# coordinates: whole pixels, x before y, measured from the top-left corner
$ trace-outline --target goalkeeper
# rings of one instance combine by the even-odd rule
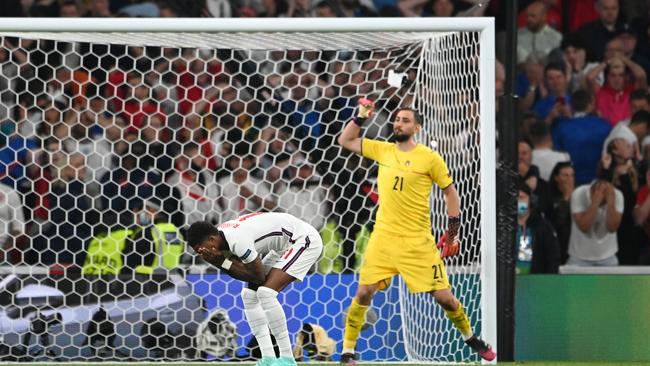
[[[362,125],[374,112],[374,103],[367,99],[360,99],[357,117],[347,124],[337,142],[344,148],[377,162],[379,166],[377,182],[380,202],[375,225],[368,244],[360,271],[359,286],[350,306],[346,320],[341,364],[355,365],[355,346],[369,305],[376,291],[385,289],[394,275],[401,274],[409,290],[414,293],[429,292],[444,310],[448,318],[460,332],[465,342],[484,359],[491,361],[497,356],[491,347],[473,333],[469,320],[462,305],[452,292],[442,258],[458,254],[458,231],[460,224],[460,199],[445,162],[441,156],[424,145],[416,143],[414,136],[422,129],[422,117],[413,109],[403,108],[398,111],[393,124],[394,143],[380,141],[359,137]],[[434,182],[443,190],[448,214],[448,228],[439,241],[437,250],[431,231],[429,199]]]

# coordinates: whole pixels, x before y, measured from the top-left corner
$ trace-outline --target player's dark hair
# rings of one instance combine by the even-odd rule
[[[416,123],[421,126],[423,125],[423,119],[420,113],[416,110],[412,108],[409,107],[399,108],[398,112],[403,111],[408,111],[412,112],[413,115]]]
[[[187,232],[187,242],[189,246],[193,248],[197,245],[203,242],[213,235],[218,235],[219,233],[218,229],[213,225],[206,221],[199,221],[192,224],[189,228]]]

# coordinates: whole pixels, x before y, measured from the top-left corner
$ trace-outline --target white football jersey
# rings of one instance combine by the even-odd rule
[[[228,245],[231,252],[236,256],[240,258],[243,263],[250,263],[260,255],[264,256],[273,251],[281,256],[293,245],[299,243],[309,248],[310,240],[308,236],[319,238],[318,231],[307,223],[289,214],[283,213],[257,212],[238,217],[218,225],[218,229],[222,234]]]

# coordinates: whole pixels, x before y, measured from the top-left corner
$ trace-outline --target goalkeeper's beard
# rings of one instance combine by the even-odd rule
[[[394,141],[400,143],[408,141],[408,140],[413,136],[408,134],[404,134],[396,133],[394,131]]]

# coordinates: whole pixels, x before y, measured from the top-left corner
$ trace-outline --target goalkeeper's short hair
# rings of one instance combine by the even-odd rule
[[[412,108],[409,107],[399,108],[398,112],[401,111],[411,111],[414,116],[415,121],[418,125],[422,126],[423,124],[423,118],[421,114],[416,110]]]

